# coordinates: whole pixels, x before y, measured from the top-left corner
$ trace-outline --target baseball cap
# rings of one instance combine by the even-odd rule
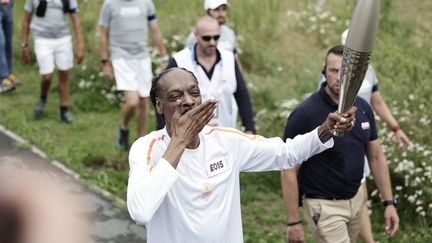
[[[204,10],[207,11],[209,9],[215,9],[221,5],[226,4],[224,5],[228,5],[228,1],[226,0],[205,0],[204,3]]]
[[[349,30],[349,28],[345,30],[341,35],[341,44],[344,45],[345,45],[347,37]]]

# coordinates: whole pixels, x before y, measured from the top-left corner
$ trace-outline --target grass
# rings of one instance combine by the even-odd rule
[[[383,210],[373,182],[368,183],[371,194],[373,227],[376,239],[382,242],[431,242],[432,192],[431,134],[430,129],[431,112],[428,108],[432,91],[431,79],[432,55],[432,44],[429,37],[432,32],[432,3],[428,1],[381,0],[382,12],[379,32],[372,61],[380,82],[380,90],[402,127],[416,144],[411,151],[401,151],[391,140],[391,131],[380,123],[380,134],[391,168],[394,191],[399,200],[398,210],[402,221],[401,228],[396,237],[389,238],[383,234]],[[14,8],[15,20],[15,35],[14,72],[25,82],[15,92],[0,95],[0,123],[45,151],[51,159],[59,160],[80,174],[84,182],[98,185],[124,199],[127,182],[127,154],[116,150],[114,146],[115,132],[121,118],[119,109],[121,96],[112,91],[112,84],[99,75],[99,57],[97,37],[97,21],[101,0],[80,0],[81,20],[87,48],[85,63],[71,71],[71,107],[76,117],[76,122],[70,126],[58,123],[58,99],[56,77],[51,88],[47,110],[47,117],[40,121],[34,120],[32,110],[39,94],[39,75],[35,64],[27,66],[20,63],[19,36],[24,1],[17,1]],[[305,94],[315,91],[324,56],[328,48],[339,43],[339,35],[348,25],[355,1],[348,0],[306,1],[248,0],[249,1],[230,1],[230,15],[228,24],[237,32],[241,49],[240,56],[253,100],[259,133],[268,136],[281,136],[288,113],[303,99]],[[285,242],[286,215],[280,190],[278,172],[246,173],[241,175],[242,207],[245,242]],[[197,18],[203,14],[202,1],[182,0],[184,1],[162,0],[155,2],[158,12],[159,24],[171,52],[180,49],[184,40]],[[154,119],[150,118],[149,130],[154,129]],[[307,241],[311,242],[310,235],[306,234]],[[316,2],[325,2],[320,7]]]

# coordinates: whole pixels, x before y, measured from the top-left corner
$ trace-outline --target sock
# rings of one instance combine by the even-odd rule
[[[45,96],[47,95],[43,96],[41,94],[40,99],[43,103],[46,103],[47,101],[47,96]]]
[[[61,115],[65,114],[68,110],[68,106],[60,106],[60,111]]]

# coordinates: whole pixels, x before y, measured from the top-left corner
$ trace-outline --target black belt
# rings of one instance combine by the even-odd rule
[[[331,200],[349,200],[353,198],[355,196],[347,197],[331,197],[321,196],[309,195],[305,195],[305,198],[308,199],[314,199]]]

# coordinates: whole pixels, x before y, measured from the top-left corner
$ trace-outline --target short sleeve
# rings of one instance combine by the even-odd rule
[[[292,112],[287,120],[286,126],[285,126],[283,139],[284,141],[289,138],[291,139],[300,134],[303,134],[309,132],[313,129],[310,124],[310,120],[307,115],[305,111],[301,108],[297,108]]]
[[[78,12],[78,4],[77,0],[70,0],[70,10],[76,12]]]
[[[152,1],[150,0],[148,0],[146,5],[147,13],[147,18],[149,22],[155,21],[156,19],[156,10],[154,5]]]
[[[103,5],[100,12],[99,21],[99,25],[107,28],[109,27],[110,11],[110,5],[108,1],[104,1]]]

